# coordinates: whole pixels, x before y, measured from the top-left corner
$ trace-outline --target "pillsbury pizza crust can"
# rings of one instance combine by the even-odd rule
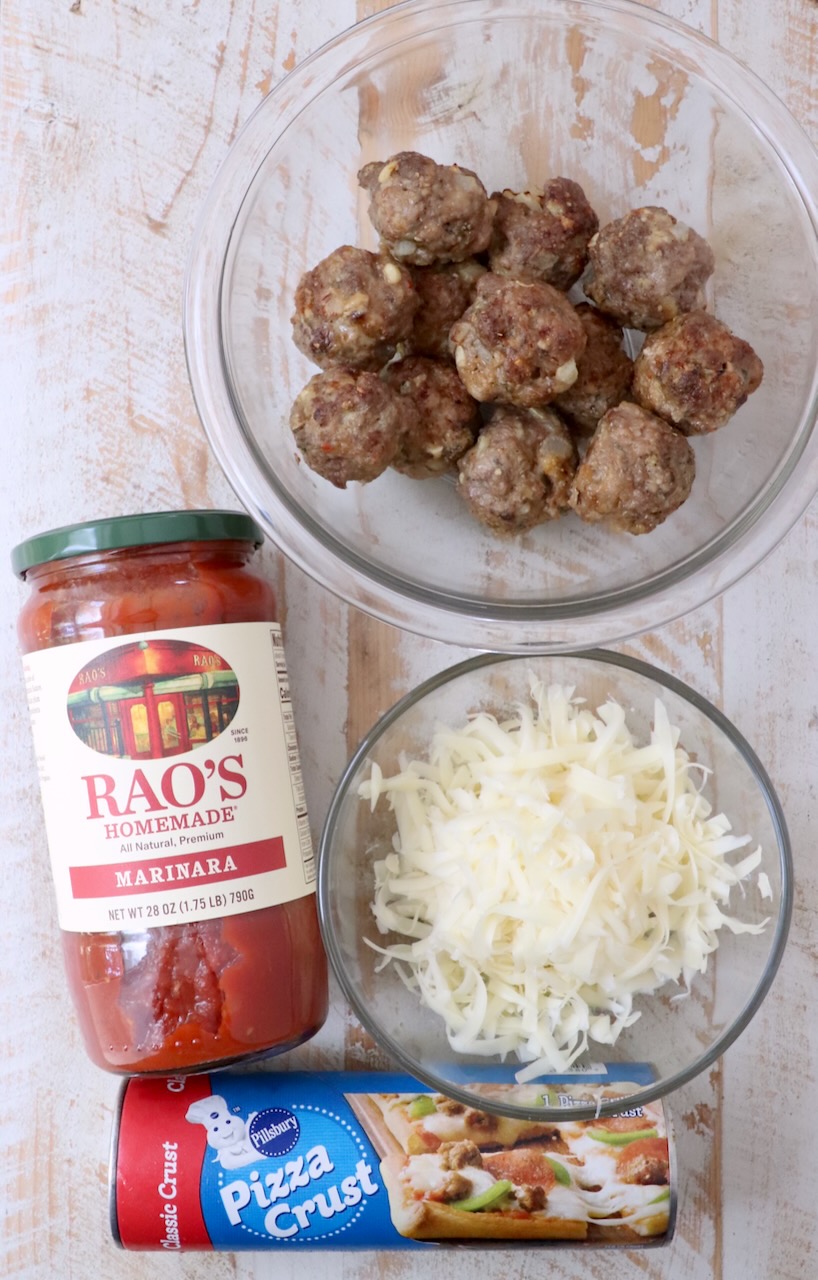
[[[380,1073],[261,1073],[135,1078],[124,1084],[112,1140],[110,1179],[112,1232],[121,1247],[138,1250],[391,1249],[425,1249],[456,1244],[657,1246],[672,1239],[676,1213],[676,1171],[670,1122],[664,1104],[656,1101],[595,1120],[571,1121],[571,1108],[578,1100],[629,1092],[645,1067],[614,1065],[530,1085],[566,1110],[564,1122],[525,1122],[467,1106],[426,1090],[409,1076]],[[486,1069],[479,1085],[489,1109],[504,1090],[519,1090],[507,1068]]]

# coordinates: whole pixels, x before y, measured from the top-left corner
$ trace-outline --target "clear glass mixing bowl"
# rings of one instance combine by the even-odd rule
[[[818,385],[818,157],[789,112],[758,79],[715,44],[659,14],[626,0],[411,0],[350,29],[297,67],[262,103],[240,131],[217,176],[196,229],[186,284],[185,335],[192,389],[209,440],[237,494],[285,553],[326,587],[379,618],[433,637],[483,649],[573,648],[627,637],[681,615],[734,583],[774,547],[804,509],[818,485],[818,445],[814,431]],[[560,173],[583,184],[603,223],[643,204],[662,204],[709,239],[718,260],[708,300],[720,318],[753,344],[766,365],[763,384],[725,429],[693,441],[698,469],[693,495],[677,514],[649,536],[615,534],[570,516],[506,542],[468,518],[451,479],[417,482],[390,471],[372,484],[337,491],[300,461],[287,423],[292,399],[315,370],[293,346],[289,320],[300,275],[341,243],[376,245],[355,171],[404,147],[476,169],[489,190],[535,184]]]
[[[324,827],[319,856],[319,916],[329,959],[355,1015],[378,1044],[403,1068],[429,1086],[471,1106],[529,1119],[565,1119],[560,1106],[532,1104],[530,1087],[525,1102],[487,1097],[479,1085],[489,1059],[455,1052],[449,1044],[441,1017],[422,1005],[391,964],[382,968],[382,956],[368,945],[367,938],[381,946],[405,939],[379,933],[370,907],[374,894],[373,862],[391,852],[395,821],[385,798],[373,809],[357,792],[376,763],[386,778],[399,771],[401,757],[428,759],[428,746],[438,724],[458,729],[474,711],[487,710],[499,715],[529,700],[529,678],[572,687],[595,709],[610,696],[624,708],[636,742],[648,742],[656,698],[661,699],[688,755],[713,769],[704,789],[715,813],[726,813],[736,835],[750,835],[753,844],[726,858],[733,863],[759,843],[770,896],[765,896],[756,871],[731,891],[727,912],[752,925],[767,920],[763,932],[734,934],[724,925],[704,973],[694,976],[689,997],[677,984],[666,984],[653,995],[634,997],[640,1018],[623,1031],[613,1047],[592,1042],[574,1065],[587,1069],[591,1063],[650,1064],[655,1077],[619,1099],[571,1109],[576,1119],[590,1119],[664,1096],[710,1066],[747,1026],[769,989],[785,947],[792,906],[792,861],[785,820],[769,778],[748,743],[716,708],[681,682],[642,662],[604,650],[571,655],[477,656],[438,675],[418,687],[383,716],[360,745],[339,784]]]

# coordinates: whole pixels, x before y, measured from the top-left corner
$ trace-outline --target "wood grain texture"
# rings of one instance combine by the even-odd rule
[[[2,188],[0,379],[6,456],[0,474],[3,547],[43,529],[85,517],[185,505],[234,505],[235,501],[203,438],[188,387],[179,319],[185,259],[198,208],[236,130],[266,93],[305,55],[356,19],[387,6],[371,0],[223,0],[55,0],[48,4],[7,0],[0,12],[0,169]],[[796,851],[797,891],[791,943],[771,995],[750,1028],[718,1066],[672,1098],[681,1170],[681,1207],[676,1239],[668,1248],[644,1252],[492,1251],[478,1255],[485,1280],[650,1278],[680,1280],[786,1280],[818,1272],[818,1188],[814,1152],[818,1138],[818,1038],[812,1014],[818,971],[818,870],[811,854],[818,778],[818,689],[813,642],[818,625],[818,514],[814,505],[786,541],[750,578],[713,604],[626,647],[693,684],[722,708],[752,742],[780,791]],[[119,1084],[87,1063],[68,1012],[33,758],[12,622],[23,591],[6,584],[0,683],[8,730],[2,766],[5,802],[0,820],[3,980],[0,995],[0,1206],[4,1207],[0,1273],[23,1280],[227,1277],[317,1280],[329,1273],[350,1280],[468,1280],[476,1265],[473,1253],[289,1255],[142,1256],[119,1253],[109,1241],[106,1205],[106,1145]],[[279,586],[301,749],[315,835],[347,756],[380,713],[418,681],[463,657],[463,651],[411,637],[348,608],[267,549],[265,567]],[[718,39],[771,85],[818,142],[818,8],[808,0],[653,0],[656,8]],[[292,1063],[316,1067],[377,1065],[380,1059],[336,992],[328,1024]]]

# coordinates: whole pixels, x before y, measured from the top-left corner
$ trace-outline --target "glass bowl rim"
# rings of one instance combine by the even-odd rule
[[[289,558],[327,590],[383,621],[436,640],[511,652],[547,648],[554,653],[621,641],[681,617],[733,586],[770,554],[802,515],[818,488],[818,380],[803,410],[800,429],[775,467],[771,481],[725,528],[673,565],[614,591],[597,590],[575,599],[490,602],[476,595],[426,587],[370,561],[317,523],[309,511],[279,488],[243,414],[234,389],[225,341],[225,279],[247,202],[265,158],[297,120],[299,113],[360,61],[354,52],[376,30],[384,43],[365,52],[370,57],[391,44],[383,33],[425,12],[436,27],[456,26],[472,12],[501,18],[538,13],[531,0],[404,0],[339,32],[302,61],[277,84],[245,121],[223,160],[200,213],[189,252],[184,285],[183,332],[189,380],[200,421],[221,468],[242,503]],[[633,23],[663,32],[697,53],[702,79],[717,80],[721,90],[781,163],[813,228],[818,256],[818,154],[793,114],[754,72],[709,37],[634,0],[548,0],[578,19],[584,13],[626,17]]]
[[[776,835],[781,879],[781,896],[767,961],[761,978],[735,1019],[701,1055],[679,1070],[622,1099],[571,1108],[571,1117],[582,1120],[615,1114],[631,1102],[647,1103],[667,1096],[705,1071],[735,1042],[754,1017],[770,989],[783,957],[792,916],[794,873],[791,842],[783,810],[774,787],[757,754],[734,724],[711,702],[680,679],[640,659],[602,649],[590,649],[561,654],[545,651],[521,655],[488,653],[474,655],[434,675],[419,684],[379,717],[352,754],[334,790],[319,842],[317,900],[320,929],[330,964],[354,1015],[374,1041],[405,1071],[431,1088],[468,1106],[474,1106],[476,1095],[457,1086],[407,1054],[397,1042],[376,1023],[345,970],[331,922],[330,854],[336,825],[354,775],[374,745],[403,714],[438,689],[485,667],[536,659],[568,657],[617,667],[660,685],[685,701],[714,725],[744,759],[766,805]],[[565,1119],[566,1113],[560,1107],[502,1104],[480,1098],[480,1105],[488,1112],[528,1121]]]

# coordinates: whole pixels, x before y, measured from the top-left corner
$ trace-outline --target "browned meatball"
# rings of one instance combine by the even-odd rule
[[[638,1139],[625,1146],[617,1158],[617,1175],[623,1183],[634,1185],[666,1185],[669,1180],[669,1151],[667,1139],[656,1138]]]
[[[517,533],[554,518],[567,508],[571,483],[576,467],[576,450],[569,432],[556,413],[547,408],[522,410],[504,406],[499,408],[479,436],[475,445],[458,463],[460,492],[471,512],[480,522],[496,532]]]
[[[337,249],[301,278],[295,294],[295,309],[292,319],[294,341],[299,350],[322,368],[344,365],[368,369],[380,369],[393,355],[398,343],[407,338],[419,303],[410,273],[387,257],[379,256],[362,249],[346,245]]]
[[[709,433],[723,426],[761,383],[763,372],[762,362],[748,343],[732,334],[728,327],[705,311],[695,311],[677,318],[647,338],[634,367],[633,393],[638,402],[688,435]]]
[[[497,205],[489,251],[490,268],[494,273],[525,281],[542,281],[566,291],[578,280],[587,262],[587,245],[600,224],[579,183],[559,176],[549,181],[542,192],[515,192],[508,190],[495,194]]]
[[[438,1094],[434,1096],[435,1110],[446,1115],[462,1115],[466,1109],[464,1104],[452,1099],[447,1098],[443,1095]]]
[[[403,151],[384,162],[378,161],[363,166],[358,175],[359,185],[370,193],[369,215],[388,252],[402,263],[424,266],[437,262],[460,261],[487,249],[495,208],[478,177],[470,170],[455,165],[445,166],[415,151]]]
[[[687,440],[664,421],[634,404],[624,403],[608,411],[602,418],[576,474],[570,497],[571,505],[582,519],[591,522],[605,521],[613,527],[634,534],[647,533],[654,529],[682,504],[690,493],[695,473],[695,457]]]
[[[547,284],[514,281],[488,273],[477,282],[475,301],[452,328],[451,337],[458,371],[468,391],[479,401],[502,401],[521,407],[543,405],[572,385],[577,377],[577,361],[586,346],[585,331],[574,309],[563,294]]]
[[[340,367],[319,373],[311,379],[296,398],[291,412],[290,423],[298,448],[309,467],[339,488],[345,488],[349,481],[367,482],[375,479],[390,465],[399,447],[406,425],[406,403],[373,372]]]
[[[416,479],[434,477],[452,468],[455,462],[473,445],[480,423],[478,404],[469,396],[452,364],[419,356],[410,356],[399,363],[390,365],[383,375],[388,384],[406,400],[409,411],[406,431],[391,465],[397,470]]]
[[[445,1170],[454,1171],[469,1167],[481,1168],[483,1164],[483,1158],[481,1152],[474,1142],[468,1140],[445,1142],[440,1145],[439,1152],[441,1167]]]
[[[585,292],[600,308],[626,326],[647,331],[657,329],[680,314],[701,308],[704,303],[703,286],[714,270],[715,260],[712,250],[704,239],[661,207],[648,206],[636,209],[599,230],[589,243],[589,272],[584,283]]]
[[[586,303],[581,303],[575,309],[586,334],[587,346],[577,362],[578,376],[572,387],[554,400],[553,405],[567,420],[571,428],[581,435],[592,435],[603,414],[624,399],[630,389],[633,369],[632,362],[622,348],[623,331],[615,321]]]
[[[468,1127],[481,1133],[484,1141],[488,1141],[490,1135],[496,1134],[500,1126],[499,1116],[474,1108],[467,1108],[464,1118]]]
[[[526,1185],[516,1189],[514,1194],[520,1209],[527,1213],[533,1213],[541,1210],[545,1207],[548,1193],[544,1187],[540,1185],[530,1186]]]
[[[416,354],[442,358],[451,358],[450,331],[452,326],[462,315],[473,300],[476,284],[486,269],[472,257],[462,262],[413,269],[412,275],[419,302],[409,339],[409,347]]]
[[[464,1175],[456,1171],[448,1174],[436,1189],[436,1196],[442,1203],[451,1203],[468,1198],[472,1192],[472,1182]]]

